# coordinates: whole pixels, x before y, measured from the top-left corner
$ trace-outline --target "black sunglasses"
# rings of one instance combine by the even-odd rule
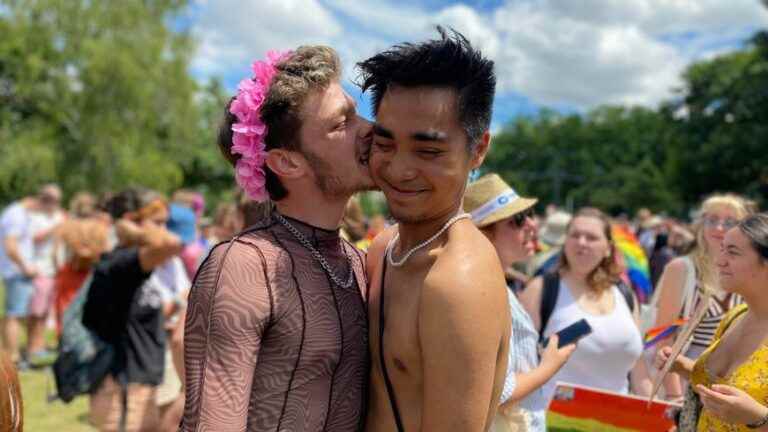
[[[517,227],[522,227],[528,218],[533,218],[535,214],[533,208],[529,208],[512,216]]]

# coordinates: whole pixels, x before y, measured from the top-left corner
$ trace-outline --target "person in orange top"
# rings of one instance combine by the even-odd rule
[[[103,222],[92,219],[69,219],[59,227],[59,240],[63,243],[67,259],[57,272],[54,282],[55,295],[54,304],[58,334],[61,334],[64,312],[75,296],[84,282],[91,269],[102,253],[106,251],[108,246],[108,228]]]

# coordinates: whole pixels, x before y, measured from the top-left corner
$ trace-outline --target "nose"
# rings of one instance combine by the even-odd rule
[[[396,152],[390,160],[387,166],[387,174],[391,181],[398,182],[404,182],[412,180],[416,177],[416,173],[417,171],[414,165],[408,156],[402,152]]]

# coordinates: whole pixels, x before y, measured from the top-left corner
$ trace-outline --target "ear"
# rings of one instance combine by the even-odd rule
[[[282,149],[272,149],[267,152],[266,165],[271,170],[280,178],[293,179],[298,178],[304,175],[306,166],[303,159],[299,153]]]
[[[471,168],[475,169],[481,166],[490,148],[491,135],[490,131],[486,130],[481,137],[475,148],[473,152],[471,163]]]

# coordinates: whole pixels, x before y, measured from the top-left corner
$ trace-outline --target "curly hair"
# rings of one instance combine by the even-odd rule
[[[260,111],[260,115],[268,130],[265,140],[267,150],[280,148],[296,151],[301,151],[300,133],[302,122],[301,112],[306,99],[313,92],[327,88],[332,82],[339,79],[341,72],[341,65],[337,52],[330,47],[317,45],[318,46],[300,46],[291,55],[276,66],[277,72],[270,85],[269,91]],[[218,146],[225,158],[234,166],[241,155],[231,153],[232,141],[232,125],[238,121],[229,109],[234,97],[227,104],[218,135]],[[274,173],[265,165],[266,187],[272,201],[277,201],[286,197],[288,192]]]

